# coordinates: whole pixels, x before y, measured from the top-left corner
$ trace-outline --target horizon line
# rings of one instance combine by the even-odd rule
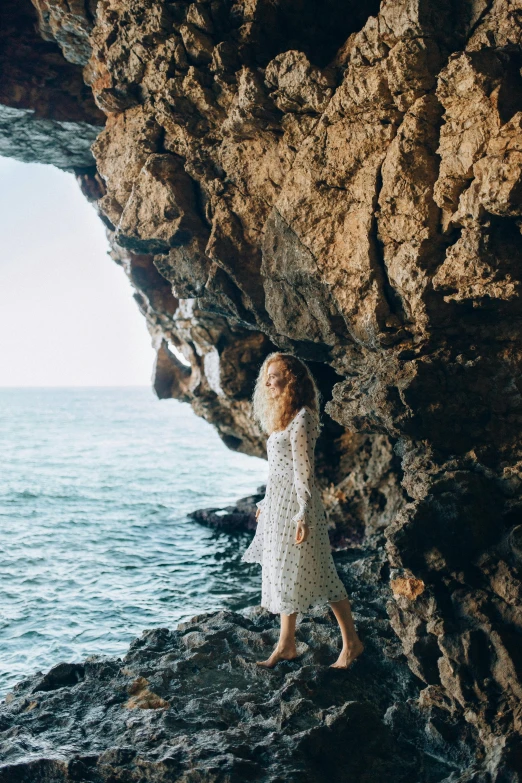
[[[45,385],[0,385],[0,390],[3,389],[78,389],[89,388],[93,389],[98,388],[147,388],[153,390],[152,384],[99,384],[53,385],[47,384]]]

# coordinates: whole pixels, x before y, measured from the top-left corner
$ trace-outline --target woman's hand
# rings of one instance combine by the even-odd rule
[[[307,540],[309,536],[310,529],[308,524],[302,520],[298,520],[296,530],[295,543],[300,544]]]
[[[259,507],[257,507],[256,514],[256,518],[255,516],[256,520],[257,520],[261,512],[261,508]]]

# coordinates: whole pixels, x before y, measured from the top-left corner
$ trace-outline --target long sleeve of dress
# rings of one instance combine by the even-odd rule
[[[310,524],[310,508],[312,485],[314,477],[314,451],[316,438],[315,431],[315,425],[311,413],[305,408],[297,417],[291,429],[290,435],[295,488],[299,506],[299,512],[290,520],[294,523],[301,519],[305,522]]]

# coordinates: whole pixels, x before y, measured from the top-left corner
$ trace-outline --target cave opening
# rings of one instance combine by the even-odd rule
[[[370,0],[363,5],[355,0],[325,0],[319,4],[314,0],[279,0],[279,2],[269,2],[259,3],[256,9],[254,22],[255,30],[250,46],[242,52],[249,59],[252,66],[264,67],[280,53],[291,50],[296,50],[304,52],[312,64],[324,69],[333,60],[337,52],[351,34],[360,30],[369,18],[378,14],[381,0]],[[235,5],[231,10],[236,26],[240,27],[245,21],[243,6]]]
[[[360,30],[370,16],[377,16],[380,6],[380,0],[368,0],[364,5],[354,0],[324,0],[320,4],[312,0],[288,0],[281,3],[280,12],[281,31],[287,42],[286,49],[298,49],[303,51],[314,65],[324,68],[332,61],[338,50],[351,34]]]
[[[22,162],[2,157],[0,161],[2,184],[0,195],[0,218],[2,225],[3,249],[0,275],[4,297],[0,318],[2,341],[2,362],[0,368],[0,386],[85,386],[138,385],[149,386],[154,354],[143,318],[136,305],[122,269],[106,256],[109,250],[104,226],[93,208],[85,199],[73,175],[50,165]]]

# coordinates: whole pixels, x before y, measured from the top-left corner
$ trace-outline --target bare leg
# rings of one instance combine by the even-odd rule
[[[280,637],[277,645],[270,657],[264,661],[256,661],[257,664],[266,668],[273,668],[279,660],[291,660],[297,657],[297,653],[295,641],[295,632],[297,612],[289,615],[280,614],[281,624]]]
[[[363,651],[364,647],[357,634],[354,625],[349,599],[345,598],[340,601],[329,603],[338,621],[342,636],[343,647],[337,661],[330,666],[333,668],[348,668],[351,664]]]

